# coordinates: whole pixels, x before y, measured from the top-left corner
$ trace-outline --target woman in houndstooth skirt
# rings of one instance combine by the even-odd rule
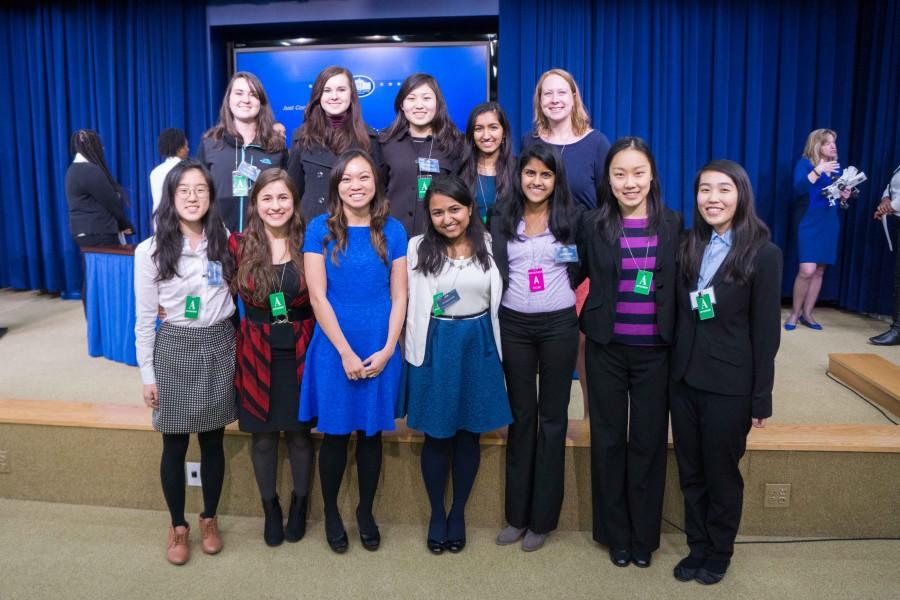
[[[223,427],[236,419],[233,382],[235,367],[235,331],[230,319],[236,309],[227,286],[234,272],[234,261],[227,247],[227,231],[218,215],[211,176],[201,164],[188,158],[174,167],[165,179],[161,202],[155,216],[156,234],[139,245],[135,250],[136,346],[142,380],[144,402],[153,409],[153,427],[163,435],[163,449],[160,469],[163,491],[171,516],[166,557],[172,564],[184,564],[189,559],[189,526],[185,518],[185,457],[191,433],[197,433],[201,451],[201,473],[204,509],[199,518],[203,552],[217,554],[222,548],[216,514],[224,477]],[[157,332],[155,325],[158,314],[165,314]]]

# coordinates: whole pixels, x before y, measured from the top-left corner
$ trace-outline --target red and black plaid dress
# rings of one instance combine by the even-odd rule
[[[309,427],[310,423],[298,422],[299,387],[303,376],[306,352],[315,323],[304,278],[287,264],[282,291],[289,309],[302,311],[307,317],[300,320],[294,320],[288,325],[276,326],[252,320],[245,310],[237,335],[237,361],[235,373],[235,388],[239,410],[241,430],[254,432],[294,430]],[[229,248],[239,265],[241,234],[234,233],[229,240]],[[293,340],[291,344],[290,336],[278,335],[273,337],[273,327],[291,327]],[[269,307],[252,304],[252,300],[242,296],[245,307],[255,307],[269,313]]]

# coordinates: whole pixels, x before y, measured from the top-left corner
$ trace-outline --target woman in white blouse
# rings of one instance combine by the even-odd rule
[[[427,216],[424,234],[413,237],[408,244],[407,259],[409,290],[405,339],[406,376],[401,395],[401,414],[406,409],[408,426],[424,432],[425,440],[421,457],[421,468],[432,511],[427,536],[427,547],[433,553],[460,552],[466,544],[464,509],[480,463],[479,434],[508,425],[512,420],[501,363],[498,311],[502,294],[502,280],[490,252],[490,242],[478,214],[473,218],[475,201],[463,180],[453,174],[434,178],[424,198],[424,206]],[[448,477],[452,472],[453,500],[448,514],[444,501]]]
[[[216,514],[224,477],[223,427],[236,419],[233,382],[235,366],[235,332],[230,318],[236,310],[228,288],[235,266],[227,245],[228,234],[217,211],[214,188],[209,173],[199,162],[188,159],[177,164],[165,178],[162,200],[155,216],[155,235],[141,243],[135,250],[136,347],[143,385],[143,401],[153,409],[153,427],[163,435],[161,470],[162,487],[171,516],[166,557],[172,564],[184,564],[189,559],[189,527],[184,515],[185,493],[184,461],[191,433],[197,433],[201,451],[201,470],[204,510],[199,517],[203,552],[216,555],[222,548]],[[165,315],[157,332],[156,327],[157,314]]]

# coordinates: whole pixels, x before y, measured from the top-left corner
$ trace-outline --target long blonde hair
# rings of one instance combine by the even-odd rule
[[[550,132],[550,121],[543,113],[541,106],[541,96],[543,83],[550,75],[556,75],[564,79],[568,84],[573,97],[573,108],[570,116],[573,133],[577,136],[583,136],[591,126],[590,119],[583,103],[579,88],[573,76],[565,70],[558,68],[553,68],[543,73],[536,84],[533,100],[533,109],[534,113],[533,126],[536,137],[548,136]]]
[[[808,135],[803,153],[803,156],[807,158],[812,162],[814,166],[818,164],[821,159],[821,146],[825,143],[827,135],[831,135],[836,143],[837,136],[836,132],[830,129],[824,128],[814,130]],[[837,156],[832,160],[837,160]]]

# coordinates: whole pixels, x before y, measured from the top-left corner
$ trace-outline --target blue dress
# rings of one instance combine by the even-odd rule
[[[391,307],[390,288],[390,266],[394,260],[406,257],[407,236],[402,224],[389,216],[384,228],[387,250],[388,264],[384,263],[371,245],[369,226],[349,227],[346,253],[339,252],[337,266],[331,260],[332,240],[324,253],[322,243],[327,234],[327,214],[314,218],[307,226],[303,251],[325,255],[327,296],[343,333],[354,352],[363,360],[383,347],[387,340]],[[351,381],[346,376],[339,353],[317,323],[307,351],[304,375],[301,384],[299,418],[302,422],[318,418],[317,430],[323,433],[343,434],[362,429],[368,435],[394,428],[394,411],[399,389],[403,361],[398,346],[382,372],[376,378]]]
[[[816,183],[810,183],[808,177],[814,166],[810,160],[804,157],[799,160],[794,171],[793,182],[796,193],[801,196],[800,200],[801,206],[805,205],[805,210],[799,224],[797,233],[799,262],[814,263],[830,265],[836,264],[840,229],[839,209],[837,205],[829,207],[829,200],[822,194],[822,190],[833,182],[828,174],[820,175]]]

